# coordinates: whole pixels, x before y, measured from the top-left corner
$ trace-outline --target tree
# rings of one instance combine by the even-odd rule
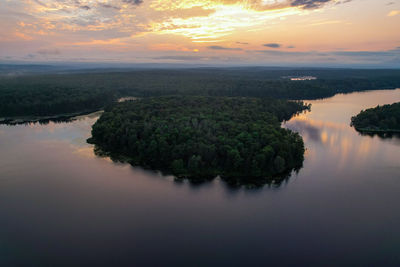
[[[274,168],[275,168],[277,172],[282,172],[285,168],[285,159],[280,156],[277,156],[274,161]]]

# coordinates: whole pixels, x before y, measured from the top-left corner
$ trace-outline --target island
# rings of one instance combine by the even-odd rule
[[[293,115],[311,107],[300,101],[292,101],[262,98],[185,96],[166,96],[164,97],[152,97],[118,103],[108,107],[92,128],[92,136],[87,142],[94,144],[104,153],[121,159],[134,165],[161,171],[165,174],[171,174],[178,178],[186,178],[192,181],[204,181],[219,176],[232,185],[264,184],[301,167],[304,159],[305,146],[300,135],[287,129],[281,128],[281,121],[290,119]]]
[[[358,131],[364,133],[400,133],[400,102],[388,105],[379,106],[361,111],[358,115],[351,118],[351,125]]]

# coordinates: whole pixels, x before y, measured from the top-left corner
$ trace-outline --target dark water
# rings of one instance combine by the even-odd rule
[[[375,91],[336,96],[325,100],[310,101],[313,105],[311,113],[300,115],[287,123],[286,127],[298,130],[304,138],[307,150],[304,168],[280,186],[266,186],[260,190],[231,189],[218,179],[201,186],[174,182],[172,178],[113,162],[106,158],[95,157],[92,146],[85,143],[97,115],[83,117],[71,123],[0,126],[0,266],[17,265],[41,266],[48,265],[88,266],[111,265],[149,266],[162,265],[309,265],[357,265],[361,266],[400,265],[400,139],[361,136],[349,126],[350,117],[365,108],[400,101],[400,89],[391,91]]]

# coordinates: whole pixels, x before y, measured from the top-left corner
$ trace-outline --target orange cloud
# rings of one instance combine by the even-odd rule
[[[121,39],[115,38],[117,39],[101,40],[93,40],[85,42],[76,42],[71,44],[71,45],[82,46],[99,45],[126,45],[126,43],[122,42]]]
[[[33,37],[30,36],[20,32],[15,32],[14,35],[19,38],[23,40],[29,41],[27,40],[33,40]]]
[[[185,46],[167,43],[160,43],[156,44],[153,44],[148,47],[150,50],[157,51],[174,51],[191,52],[198,52],[198,49],[189,48]]]

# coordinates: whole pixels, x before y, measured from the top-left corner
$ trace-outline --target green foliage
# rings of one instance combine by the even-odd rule
[[[358,130],[362,132],[400,132],[400,102],[389,105],[385,105],[361,111],[357,116],[352,117],[351,122],[354,127]]]
[[[91,142],[96,144],[104,151],[123,155],[130,158],[133,164],[160,170],[173,174],[178,177],[186,177],[192,179],[197,179],[213,177],[220,175],[225,179],[244,177],[243,179],[272,177],[301,166],[303,161],[304,145],[301,137],[296,133],[280,127],[280,121],[288,119],[294,114],[307,108],[302,102],[281,100],[231,97],[159,97],[142,99],[137,101],[120,103],[108,108],[93,126]]]
[[[115,100],[115,92],[100,88],[85,88],[81,85],[73,86],[68,86],[55,83],[51,81],[44,81],[38,82],[23,78],[16,80],[0,80],[0,116],[44,116],[78,112],[78,113],[85,112],[95,111],[111,103]]]
[[[286,99],[312,99],[328,97],[338,93],[344,93],[372,89],[379,89],[400,87],[400,70],[362,70],[340,69],[282,69],[260,68],[200,68],[198,69],[161,70],[111,71],[101,73],[96,72],[37,75],[29,75],[13,77],[0,76],[0,117],[11,116],[27,116],[32,115],[43,116],[67,113],[90,111],[102,108],[114,101],[119,97],[126,96],[147,97],[174,95],[220,96],[267,97]],[[290,81],[286,76],[302,76],[311,75],[319,78],[313,81]]]

